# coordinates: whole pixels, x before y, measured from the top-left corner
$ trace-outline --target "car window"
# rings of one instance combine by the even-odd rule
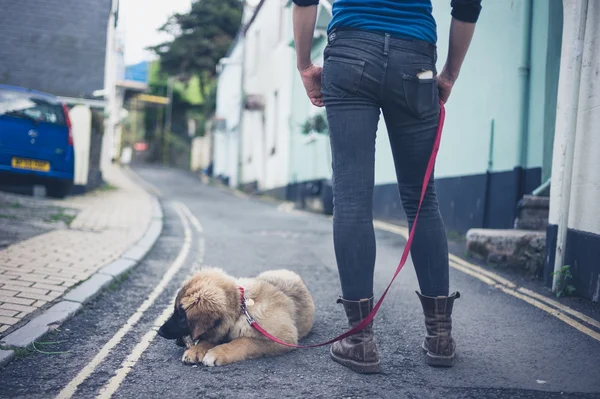
[[[24,93],[2,90],[0,90],[0,116],[4,115],[29,119],[38,122],[42,122],[62,125],[66,125],[62,104],[51,102],[43,98],[28,93]]]

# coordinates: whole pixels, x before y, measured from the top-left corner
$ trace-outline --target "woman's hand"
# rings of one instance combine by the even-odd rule
[[[317,66],[311,63],[309,66],[299,71],[304,86],[307,94],[312,104],[318,107],[324,107],[323,98],[321,92],[321,83],[322,67]]]
[[[437,80],[438,84],[439,98],[444,104],[447,103],[449,97],[454,84],[454,80],[444,72],[444,70],[438,75]]]

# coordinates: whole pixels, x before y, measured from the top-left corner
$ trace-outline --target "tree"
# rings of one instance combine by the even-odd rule
[[[196,134],[203,135],[205,123],[215,112],[216,94],[216,81],[214,77],[219,60],[224,57],[231,46],[241,24],[244,1],[239,0],[194,0],[188,13],[174,15],[159,29],[172,35],[172,40],[149,48],[159,56],[159,63],[155,79],[150,84],[152,94],[166,95],[167,76],[177,77],[174,83],[171,129],[168,133],[163,128],[164,120],[164,111],[159,108],[147,111],[145,118],[146,131],[149,139],[155,141],[159,158],[166,162],[179,166],[186,166],[180,163],[181,159],[189,160],[189,154],[188,120],[193,118],[197,123]],[[153,131],[163,132],[159,135],[152,135]]]
[[[216,66],[221,58],[225,56],[240,27],[243,9],[243,1],[237,0],[197,0],[192,3],[191,12],[184,14],[174,14],[160,30],[173,35],[173,40],[150,48],[160,56],[160,69],[172,76],[178,76],[186,80],[193,76],[197,76],[200,81],[200,88],[204,96],[210,88],[210,82],[214,77]]]

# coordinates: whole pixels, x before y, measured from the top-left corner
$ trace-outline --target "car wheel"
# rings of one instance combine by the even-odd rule
[[[60,181],[56,181],[46,185],[46,190],[49,197],[61,199],[66,197],[70,192],[72,188],[73,183],[69,181],[68,182]]]

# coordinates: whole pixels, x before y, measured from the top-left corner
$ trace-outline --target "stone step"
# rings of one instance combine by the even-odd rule
[[[467,251],[471,254],[481,258],[487,262],[502,266],[519,268],[528,275],[534,277],[539,277],[543,270],[545,256],[546,236],[544,231],[521,230],[507,229],[470,229],[467,234]]]
[[[549,198],[545,197],[529,195],[525,195],[520,202],[517,212],[517,216],[515,222],[515,229],[545,231],[548,225],[549,205]]]

